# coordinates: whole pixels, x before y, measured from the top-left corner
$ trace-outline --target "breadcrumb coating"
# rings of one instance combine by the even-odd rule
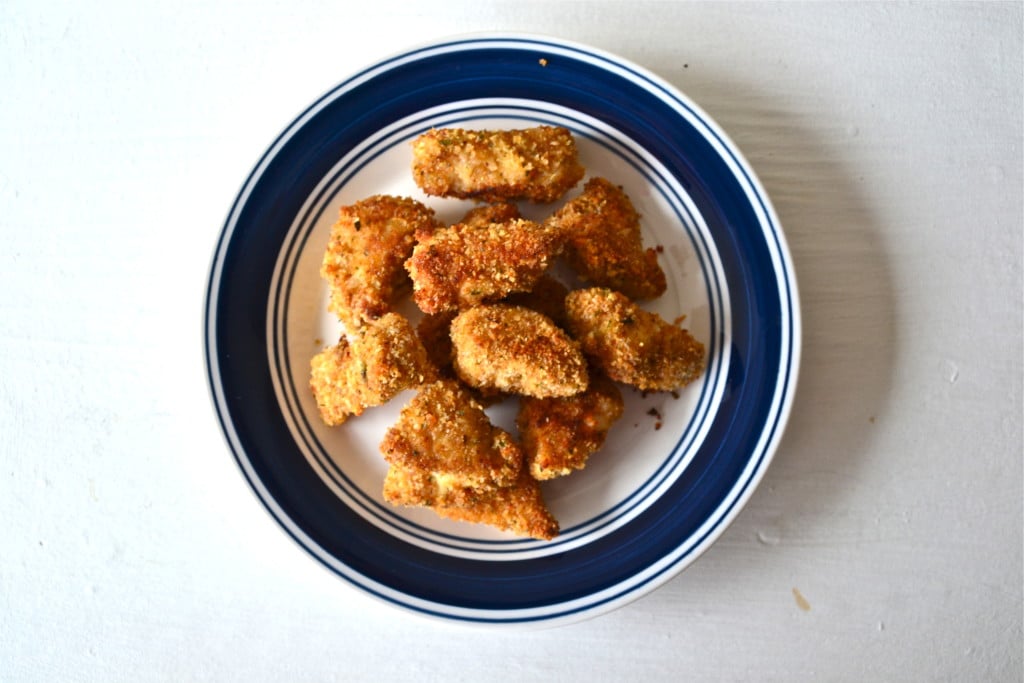
[[[526,308],[501,304],[474,307],[461,313],[451,323],[451,336],[454,348],[453,362],[457,375],[470,386],[537,397],[570,396],[585,390],[588,383],[587,364],[578,344],[544,315]]]
[[[311,361],[310,386],[316,400],[323,421],[330,426],[340,425],[350,417],[362,414],[367,408],[384,404],[400,392],[435,379],[435,371],[411,324],[398,313],[389,313],[376,320],[368,322],[353,332],[350,337],[342,336],[338,343],[316,355]]]
[[[388,468],[383,484],[382,493],[384,500],[396,506],[414,506],[433,507],[441,498],[464,495],[462,487],[452,488],[441,484],[448,484],[444,478],[435,479],[431,471],[391,464]]]
[[[699,377],[705,367],[704,346],[687,331],[669,323],[656,314],[644,310],[621,293],[605,288],[590,288],[571,292],[566,298],[566,309],[571,333],[579,342],[586,356],[612,379],[649,391],[670,391],[684,386]]]
[[[394,505],[419,506],[433,509],[439,516],[463,522],[484,524],[521,536],[550,541],[559,534],[559,524],[547,508],[538,482],[524,470],[512,485],[479,491],[460,487],[453,487],[443,478],[438,478],[427,472],[391,465],[385,477],[383,493],[385,499]]]
[[[530,291],[560,251],[562,245],[558,231],[524,219],[515,219],[508,222],[477,225],[457,225],[438,230],[418,243],[405,265],[412,279],[414,300],[422,311],[429,314],[467,308],[487,302],[496,301],[511,293]]]
[[[520,130],[469,130],[453,128],[433,129],[417,137],[412,144],[412,172],[415,183],[428,195],[479,199],[487,201],[522,200],[544,203],[558,199],[581,180],[585,171],[579,161],[575,141],[570,131],[564,127],[539,126]]]
[[[535,479],[544,480],[566,475],[584,468],[590,456],[601,448],[611,427],[623,414],[624,402],[618,387],[610,380],[599,373],[591,373],[590,383],[586,391],[575,396],[543,399],[522,397],[516,423],[526,455],[528,469]]]
[[[595,286],[608,287],[621,292],[633,299],[651,299],[662,295],[667,287],[666,277],[658,262],[655,248],[643,248],[640,217],[629,198],[623,190],[606,179],[595,177],[587,181],[581,194],[569,201],[545,222],[560,229],[565,237],[564,258],[580,278]]]
[[[432,209],[410,198],[381,195],[376,195],[341,208],[322,261],[321,274],[328,282],[330,294],[329,307],[349,330],[390,311],[394,300],[409,289],[409,282],[403,264],[412,253],[416,235],[426,236],[441,226]]]
[[[396,424],[389,429],[381,442],[380,449],[386,461],[404,470],[429,474],[433,485],[444,491],[467,489],[481,490],[513,484],[523,466],[524,455],[521,448],[509,433],[493,425],[481,406],[454,380],[440,380],[424,386],[402,411]],[[405,502],[398,489],[390,494],[393,501]]]
[[[547,507],[539,483],[524,469],[516,483],[510,486],[493,489],[476,494],[456,504],[440,503],[433,508],[439,516],[459,521],[484,524],[521,536],[550,541],[559,534],[559,523]]]
[[[457,520],[485,524],[520,535],[548,540],[558,534],[558,524],[545,505],[538,483],[525,471],[523,450],[506,431],[492,425],[483,410],[457,382],[442,380],[425,386],[403,410],[396,425],[389,429],[381,444],[381,451],[390,465],[383,486],[383,498],[394,505],[430,507],[441,516]]]

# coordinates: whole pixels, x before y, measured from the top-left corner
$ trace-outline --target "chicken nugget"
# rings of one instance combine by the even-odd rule
[[[656,314],[644,310],[621,293],[605,288],[591,288],[570,292],[565,301],[570,330],[589,359],[612,379],[648,391],[668,391],[682,387],[699,377],[705,367],[704,346],[687,331],[669,323]]]
[[[501,304],[477,306],[460,313],[451,324],[451,336],[454,348],[453,362],[457,375],[470,386],[538,397],[574,395],[586,389],[588,382],[587,364],[578,344],[544,315],[526,308]]]
[[[601,448],[611,427],[623,414],[624,402],[618,387],[610,380],[599,373],[591,373],[590,383],[586,391],[575,396],[543,399],[523,397],[516,422],[526,455],[528,469],[535,479],[544,480],[567,475],[576,470],[583,469],[591,455]]]
[[[515,219],[506,223],[491,223],[483,225],[457,225],[438,230],[415,246],[412,255],[404,264],[413,281],[413,298],[421,310],[428,314],[467,308],[481,303],[498,300],[513,292],[531,290],[562,247],[558,231],[524,219]]]
[[[451,503],[466,489],[481,490],[512,484],[517,479],[524,462],[524,452],[509,433],[493,425],[481,406],[454,380],[440,380],[424,386],[401,412],[398,422],[387,431],[380,445],[380,449],[386,461],[408,473],[405,479],[409,486],[393,485],[384,494],[391,502],[405,504],[433,504],[441,495]],[[417,479],[415,473],[429,476],[429,482],[421,476]],[[431,486],[437,489],[433,495],[427,495]]]
[[[578,153],[572,133],[564,127],[539,126],[531,128],[514,130],[495,130],[433,129],[417,137],[412,144],[412,172],[415,183],[428,195],[447,197],[470,198],[492,201],[524,199],[535,202],[550,202],[559,198],[582,179],[585,171],[578,159]]]
[[[524,469],[515,484],[478,493],[468,496],[456,504],[438,504],[432,507],[439,516],[459,521],[484,524],[521,536],[550,541],[559,534],[559,523],[547,508],[539,483]]]
[[[667,288],[666,277],[658,262],[656,249],[643,247],[639,215],[624,190],[603,178],[591,178],[585,185],[582,193],[568,202],[545,222],[559,228],[565,239],[564,258],[579,277],[592,285],[615,289],[634,299],[647,299],[659,297]]]
[[[342,424],[351,416],[362,414],[367,408],[384,404],[401,391],[434,379],[436,372],[410,323],[398,313],[389,313],[376,320],[366,323],[351,334],[351,339],[343,335],[337,344],[317,354],[311,361],[310,386],[316,400],[323,422],[332,426]]]
[[[432,209],[410,198],[376,195],[341,208],[322,261],[321,274],[328,282],[330,293],[329,307],[350,330],[389,311],[395,299],[409,289],[409,280],[402,264],[412,253],[416,234],[426,236],[441,226]]]

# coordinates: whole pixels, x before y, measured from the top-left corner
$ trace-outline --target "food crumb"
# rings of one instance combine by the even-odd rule
[[[313,342],[315,346],[320,346],[323,344],[322,339],[318,338],[314,338]]]
[[[677,326],[681,325],[686,319],[688,317],[684,314],[679,316],[673,320],[673,325]]]
[[[545,58],[541,58],[538,60],[539,64],[543,67],[547,67],[548,62]]]
[[[664,246],[659,244],[660,245],[656,245],[655,249],[658,254],[660,254],[664,253]]]
[[[811,605],[796,587],[792,588],[792,593],[795,601],[799,609],[803,611],[810,611]]]

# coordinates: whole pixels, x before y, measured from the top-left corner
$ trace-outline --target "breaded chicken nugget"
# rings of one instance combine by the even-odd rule
[[[578,344],[544,315],[530,309],[502,304],[477,306],[460,313],[451,323],[451,336],[454,348],[453,362],[457,375],[470,386],[538,397],[569,396],[585,390],[588,383],[587,364]]]
[[[621,293],[603,287],[572,291],[565,300],[570,330],[589,359],[612,379],[635,386],[642,390],[667,391],[682,387],[696,379],[705,370],[704,346],[687,331],[667,322],[658,315],[644,310]]]
[[[561,243],[558,231],[524,219],[517,219],[504,223],[492,223],[484,225],[457,225],[438,230],[417,244],[405,265],[412,279],[414,301],[426,314],[466,308],[485,302],[498,300],[513,292],[530,291],[561,249]]]
[[[565,329],[567,324],[564,301],[569,290],[566,286],[551,276],[543,275],[529,292],[514,293],[505,298],[501,303],[525,307],[541,313],[549,318],[558,326]]]
[[[454,380],[441,380],[424,386],[402,411],[397,423],[388,430],[379,447],[386,461],[411,474],[406,478],[413,490],[404,495],[405,488],[394,484],[386,494],[392,502],[407,504],[434,504],[414,501],[426,498],[424,480],[411,475],[417,473],[430,475],[431,485],[447,496],[446,500],[456,500],[463,489],[482,490],[509,485],[515,482],[523,465],[524,455],[522,449],[507,432],[493,425],[481,406]]]
[[[399,314],[389,313],[376,320],[368,322],[353,332],[350,339],[343,336],[336,345],[317,354],[311,361],[310,387],[315,397],[322,418],[327,425],[339,425],[351,416],[361,414],[367,408],[384,404],[401,391],[435,379],[435,371],[410,323]]]
[[[566,475],[585,466],[590,456],[601,448],[611,427],[623,414],[624,402],[618,387],[610,380],[599,373],[591,373],[590,384],[585,392],[569,397],[539,399],[527,397],[522,398],[516,422],[525,452],[530,473],[535,479],[544,480]]]
[[[469,497],[458,504],[452,505],[441,503],[432,508],[442,517],[459,521],[484,524],[522,536],[543,540],[551,540],[559,534],[559,524],[546,506],[539,483],[524,469],[517,482],[510,486],[493,489]]]
[[[545,222],[563,231],[565,241],[564,258],[582,279],[595,286],[608,287],[622,292],[632,299],[650,299],[661,295],[667,288],[666,276],[658,263],[656,249],[643,247],[639,215],[623,190],[604,178],[593,178],[587,181],[581,194],[569,201]]]
[[[321,274],[328,282],[330,290],[329,309],[337,315],[349,330],[390,311],[394,299],[408,289],[409,281],[402,264],[412,254],[415,234],[428,235],[440,226],[431,209],[413,199],[383,195],[376,195],[340,209],[338,221],[333,225],[329,242],[322,261]]]
[[[412,170],[414,181],[428,195],[464,198],[474,198],[490,201],[526,199],[535,202],[550,202],[559,198],[582,179],[585,169],[580,165],[574,139],[570,131],[561,127],[540,126],[518,130],[491,130],[433,129],[417,137],[412,144],[413,157]]]

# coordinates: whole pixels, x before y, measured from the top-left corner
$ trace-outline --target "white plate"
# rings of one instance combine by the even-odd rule
[[[311,555],[342,577],[375,596],[418,613],[484,624],[563,623],[607,611],[656,587],[689,564],[722,532],[758,483],[778,442],[793,396],[799,352],[799,316],[795,282],[784,239],[769,201],[740,155],[710,119],[675,89],[635,65],[583,46],[545,38],[503,35],[447,41],[398,55],[349,78],[308,108],[272,145],[245,183],[228,217],[211,269],[206,312],[206,350],[210,385],[225,434],[247,480],[278,522]],[[376,446],[411,392],[336,429],[324,426],[308,388],[309,358],[337,338],[341,327],[326,311],[326,286],[317,272],[338,207],[379,192],[411,196],[435,207],[441,219],[455,220],[470,204],[426,197],[411,182],[409,141],[427,128],[445,126],[507,128],[540,124],[563,125],[574,131],[587,174],[604,176],[623,186],[642,215],[645,243],[659,246],[669,291],[645,307],[670,320],[686,314],[686,325],[708,348],[708,368],[703,378],[676,394],[643,394],[624,389],[628,411],[584,471],[543,485],[546,501],[563,529],[553,542],[519,539],[482,526],[442,520],[428,510],[396,508],[382,502],[381,487],[386,467]],[[495,422],[511,428],[514,404],[490,410]],[[523,204],[524,214],[540,219],[554,207]]]

